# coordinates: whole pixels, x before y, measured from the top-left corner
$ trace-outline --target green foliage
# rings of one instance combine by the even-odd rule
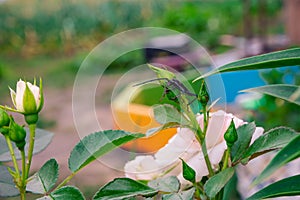
[[[59,173],[59,168],[58,164],[55,159],[50,159],[41,167],[37,173],[35,173],[28,183],[27,186],[26,190],[31,192],[40,194],[44,194],[50,191],[53,187],[57,181]]]
[[[267,129],[277,126],[282,125],[288,126],[298,131],[300,130],[300,118],[298,117],[299,101],[299,93],[298,86],[300,83],[300,68],[293,67],[292,69],[287,69],[281,70],[273,69],[270,71],[261,72],[261,75],[267,84],[266,86],[244,90],[246,92],[258,92],[264,95],[259,99],[255,108],[248,112],[248,117],[251,120],[255,119],[258,125],[265,127]],[[291,85],[292,82],[295,85]]]
[[[218,193],[218,192],[222,190],[226,184],[231,178],[234,174],[234,168],[228,168],[224,170],[210,178],[205,184],[204,187],[204,189],[206,193],[210,198],[214,198]]]
[[[284,127],[279,127],[272,129],[262,135],[254,141],[243,155],[242,157],[243,159],[247,159],[251,156],[255,156],[254,154],[262,153],[281,148],[288,144],[293,138],[297,136],[297,132],[296,132],[292,129]]]
[[[165,104],[163,105],[155,105],[153,108],[153,109],[155,120],[161,124],[172,123],[178,123],[182,125],[188,125],[189,123],[185,116],[180,112],[173,106],[169,104]]]
[[[149,137],[158,132],[166,129],[171,128],[180,127],[178,126],[185,127],[179,124],[181,123],[175,122],[169,122],[162,125],[162,126],[149,129],[146,132],[146,136]]]
[[[61,188],[57,190],[56,190],[50,194],[51,199],[56,200],[67,200],[65,199],[72,200],[83,200],[85,199],[80,190],[77,188],[73,186],[65,186]]]
[[[270,185],[266,187],[254,194],[246,200],[253,200],[269,198],[275,197],[286,196],[295,196],[300,195],[300,183],[299,185],[300,179],[300,175],[296,175],[285,179],[283,179]]]
[[[45,130],[40,129],[36,129],[35,144],[33,152],[33,154],[36,154],[44,150],[50,143],[52,139],[53,135],[54,134],[50,132]],[[4,137],[0,137],[0,162],[4,162],[11,161],[11,157],[9,153],[9,150],[6,144]],[[20,154],[17,150],[17,148],[15,148],[15,155],[17,159],[21,159],[21,155]],[[26,128],[25,129],[27,133],[26,142],[30,141],[29,140],[29,130],[30,129]],[[25,150],[27,147],[28,146],[25,146]]]
[[[270,53],[242,59],[222,66],[203,75],[194,80],[196,81],[197,80],[202,79],[211,75],[219,73],[237,71],[245,70],[258,69],[264,69],[282,67],[298,65],[300,65],[300,48],[293,48],[295,49],[291,49],[275,52]]]
[[[0,19],[4,22],[0,24],[0,41],[4,51],[15,50],[22,51],[22,46],[27,43],[28,52],[31,52],[29,46],[36,47],[34,51],[54,52],[59,53],[63,49],[67,54],[72,52],[74,49],[88,46],[90,41],[95,41],[103,38],[114,32],[120,32],[127,29],[148,26],[159,26],[174,29],[183,32],[187,32],[206,43],[208,46],[213,47],[218,43],[218,35],[226,33],[239,33],[240,31],[242,12],[242,4],[237,0],[232,0],[224,2],[214,2],[210,3],[204,2],[178,2],[174,3],[166,1],[153,0],[148,2],[130,1],[91,1],[87,2],[73,1],[64,1],[57,4],[52,4],[48,2],[34,1],[25,3],[21,1],[10,3],[5,2],[0,5]],[[75,45],[71,41],[77,41]],[[209,30],[210,34],[206,34]]]
[[[231,155],[232,161],[233,163],[239,160],[246,151],[250,144],[252,136],[254,132],[256,127],[254,122],[240,126],[237,130],[238,138],[238,139],[231,148]]]
[[[152,196],[156,194],[157,192],[158,191],[141,183],[128,178],[118,178],[102,187],[95,195],[93,198],[95,200],[116,200],[128,198],[138,196],[136,195],[148,196]]]
[[[279,98],[298,105],[299,107],[300,105],[300,94],[298,94],[300,90],[300,86],[283,84],[276,84],[272,85],[268,85],[255,88],[252,88],[241,91],[244,92],[254,92],[258,93],[265,94]]]
[[[130,133],[125,131],[119,130],[105,130],[103,131],[97,132],[89,135],[83,138],[73,149],[70,155],[69,160],[69,169],[73,172],[79,171],[79,170],[93,161],[99,157],[111,151],[121,145],[132,140],[139,138],[144,136],[144,134],[136,133]]]
[[[150,187],[158,191],[173,193],[175,193],[179,191],[180,187],[180,183],[176,176],[170,176],[168,177],[166,177],[158,178],[149,182],[148,185]]]
[[[182,171],[184,179],[185,179],[191,182],[191,183],[195,183],[196,179],[196,173],[193,168],[190,167],[185,161],[181,159],[182,163]]]
[[[296,159],[300,157],[300,135],[295,138],[277,153],[276,156],[275,156],[264,170],[254,181],[253,184],[257,184],[277,170],[279,168],[283,166],[289,162]]]
[[[236,172],[224,187],[223,198],[221,199],[226,200],[236,200],[241,199],[238,189],[238,177]]]
[[[162,200],[192,200],[194,196],[195,190],[195,188],[191,188],[191,189],[185,191],[181,191],[177,193],[168,194],[164,194],[162,197]]]

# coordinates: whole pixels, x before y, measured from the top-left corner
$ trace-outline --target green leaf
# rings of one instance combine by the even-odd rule
[[[182,163],[182,170],[184,179],[185,179],[191,182],[191,183],[195,183],[196,179],[196,174],[195,170],[188,165],[183,159],[181,159]]]
[[[177,110],[173,105],[168,104],[164,104],[162,105],[155,105],[153,108],[154,116],[157,122],[161,123],[159,124],[164,124],[172,122],[178,123],[183,125],[187,125],[189,124],[188,120],[184,117],[184,115]]]
[[[204,188],[205,193],[211,198],[215,197],[218,193],[226,184],[231,178],[234,174],[234,168],[228,168],[224,170],[217,174],[212,177],[205,183]]]
[[[195,194],[195,188],[192,188],[186,191],[182,191],[178,193],[168,194],[163,195],[162,198],[164,200],[193,200],[194,192]]]
[[[116,200],[133,197],[138,195],[147,196],[151,196],[156,194],[157,190],[154,189],[134,180],[127,178],[118,178],[116,179],[115,179],[111,182],[105,185],[97,192],[93,198],[95,200]]]
[[[239,160],[246,151],[250,144],[252,136],[256,128],[255,123],[253,122],[251,123],[245,124],[241,126],[237,129],[238,139],[231,148],[231,153],[232,161],[233,163]]]
[[[159,127],[152,128],[147,130],[146,135],[148,137],[149,137],[158,132],[166,129],[171,128],[179,127],[180,125],[180,123],[176,122],[170,122],[168,123],[167,123]]]
[[[257,177],[253,183],[254,184],[256,184],[260,182],[266,178],[279,168],[286,164],[287,163],[295,159],[300,157],[300,135],[295,138],[282,149],[278,152],[268,165],[261,174]]]
[[[195,81],[202,79],[211,75],[224,72],[237,71],[245,70],[258,69],[264,69],[271,68],[284,67],[289,66],[300,65],[300,48],[293,48],[295,49],[291,49],[280,51],[270,53],[251,57],[249,58],[242,59],[222,66],[203,75],[194,80]]]
[[[15,186],[15,184],[11,175],[7,169],[9,167],[1,165],[0,166],[0,197],[6,197],[15,196],[19,195],[19,191],[18,190]]]
[[[270,185],[266,187],[254,194],[246,200],[253,200],[269,198],[284,196],[293,196],[300,195],[300,175],[296,175],[285,179],[283,179]]]
[[[158,191],[169,192],[178,192],[178,191],[180,187],[180,183],[176,176],[169,176],[171,177],[166,177],[158,178],[149,182],[148,185],[150,187]]]
[[[34,174],[30,181],[29,181],[27,185],[26,190],[31,192],[40,194],[44,194],[52,189],[56,182],[58,178],[58,169],[59,167],[55,159],[50,159],[40,168],[38,172]]]
[[[243,159],[251,156],[256,153],[261,153],[266,152],[272,150],[278,149],[283,147],[291,141],[294,137],[298,135],[293,129],[285,127],[279,127],[272,129],[265,133],[255,140],[242,157]]]
[[[234,175],[232,177],[225,186],[224,189],[223,198],[222,198],[223,200],[240,199],[240,195],[237,189],[238,189],[238,178],[236,173],[234,173]]]
[[[101,156],[111,151],[121,145],[132,140],[143,137],[145,134],[137,133],[132,133],[120,130],[106,130],[98,132],[89,135],[83,138],[73,149],[70,155],[69,160],[69,168],[72,172],[76,172],[96,159]]]
[[[73,186],[65,186],[61,188],[52,192],[50,195],[53,200],[83,200],[85,199],[83,195],[79,189]]]
[[[298,91],[300,91],[300,86],[284,84],[276,84],[272,85],[268,85],[254,88],[247,89],[240,92],[253,92],[270,95],[290,102],[295,104],[300,105],[300,95]]]
[[[50,132],[42,129],[36,129],[35,143],[34,148],[33,154],[36,154],[44,150],[51,142],[53,135],[54,134]],[[11,161],[11,157],[4,137],[0,137],[0,162],[4,162]],[[25,148],[26,156],[28,151],[29,133],[29,129],[27,128],[25,128],[27,134],[26,139],[26,144]],[[13,144],[14,145],[15,155],[17,159],[21,159],[21,156],[19,151],[17,147]]]

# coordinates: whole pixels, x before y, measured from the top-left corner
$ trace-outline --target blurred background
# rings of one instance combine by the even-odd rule
[[[20,77],[31,81],[35,77],[43,77],[46,101],[38,126],[56,133],[52,143],[44,152],[37,155],[34,159],[33,166],[35,170],[51,157],[55,157],[61,165],[62,178],[68,174],[67,161],[70,150],[79,140],[74,126],[72,112],[72,90],[76,74],[82,62],[92,49],[102,41],[113,35],[130,29],[150,26],[169,28],[187,34],[203,46],[216,61],[217,67],[228,62],[245,57],[300,46],[300,25],[297,21],[300,17],[300,0],[241,0],[187,1],[171,0],[167,1],[153,0],[149,1],[125,0],[100,1],[94,0],[62,0],[52,1],[26,0],[1,0],[0,8],[0,103],[11,105],[8,85],[15,89],[15,84]],[[233,110],[239,110],[241,115],[248,121],[255,120],[258,125],[264,125],[266,130],[279,125],[287,125],[299,131],[300,127],[299,108],[293,105],[273,97],[265,96],[237,97],[239,88],[232,87],[239,81],[240,74],[228,74],[223,77],[227,95],[227,102]],[[136,50],[121,56],[106,69],[103,78],[105,83],[97,93],[100,100],[96,102],[96,110],[104,129],[110,129],[115,128],[110,106],[111,94],[116,80],[129,70],[161,55],[147,56],[143,50]],[[115,176],[123,176],[123,173],[97,163],[84,170],[72,182],[85,190],[86,194],[93,194],[99,187]],[[259,86],[268,83],[300,83],[300,74],[299,67],[274,70],[248,72],[250,84],[243,87]]]

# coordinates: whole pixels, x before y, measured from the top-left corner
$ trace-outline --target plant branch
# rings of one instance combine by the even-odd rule
[[[29,142],[28,156],[26,165],[25,174],[26,180],[28,177],[29,173],[32,159],[34,146],[35,138],[35,134],[36,124],[29,124],[30,135]]]
[[[21,151],[20,149],[22,160],[22,186],[26,186],[26,179],[27,179],[26,175],[25,171],[26,173],[26,159],[24,147]]]
[[[54,191],[62,187],[70,181],[79,171],[80,170],[77,171],[72,173],[67,177],[64,179],[64,181],[59,184],[53,191]]]
[[[20,174],[17,162],[14,151],[11,141],[8,135],[5,135],[6,142],[8,146],[9,150],[12,160],[14,167],[17,177],[13,177],[17,179],[21,178],[20,177]]]
[[[229,157],[230,153],[230,148],[229,146],[225,152],[225,156],[223,165],[221,171],[225,170],[228,166]]]

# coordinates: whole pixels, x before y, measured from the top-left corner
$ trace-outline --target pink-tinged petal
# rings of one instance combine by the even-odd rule
[[[210,116],[209,123],[206,134],[206,142],[207,148],[212,148],[223,140],[223,136],[229,125],[231,120],[232,119],[230,115],[225,115],[227,114],[223,111],[217,111],[219,112],[212,113]]]
[[[208,154],[212,165],[218,165],[222,159],[224,153],[227,148],[226,142],[224,141],[220,143],[212,148],[213,149],[208,149]]]
[[[16,94],[14,90],[12,90],[9,86],[10,92],[10,93],[13,104],[15,107],[16,109]]]
[[[259,137],[263,134],[264,130],[262,127],[256,127],[255,132],[254,131],[251,141],[250,145],[251,144]]]
[[[22,112],[24,112],[23,102],[23,98],[26,86],[25,82],[20,79],[17,83],[16,92],[16,109]]]
[[[197,154],[190,159],[186,161],[187,164],[195,170],[196,174],[196,181],[200,181],[201,180],[203,176],[207,176],[209,174],[208,170],[206,166],[205,160],[203,156],[202,152]]]
[[[179,161],[179,157],[181,158],[185,158],[192,154],[199,151],[200,150],[200,146],[196,139],[194,135],[189,129],[184,128],[180,129],[179,127],[177,134],[172,137],[166,145],[162,148],[154,155],[156,160],[162,165],[169,165],[174,163],[175,162]]]
[[[155,178],[158,177],[161,172],[162,172],[160,167],[159,165],[153,157],[154,156],[147,155],[149,156],[137,156],[134,160],[127,162],[124,168],[126,177],[139,180],[150,180]]]

